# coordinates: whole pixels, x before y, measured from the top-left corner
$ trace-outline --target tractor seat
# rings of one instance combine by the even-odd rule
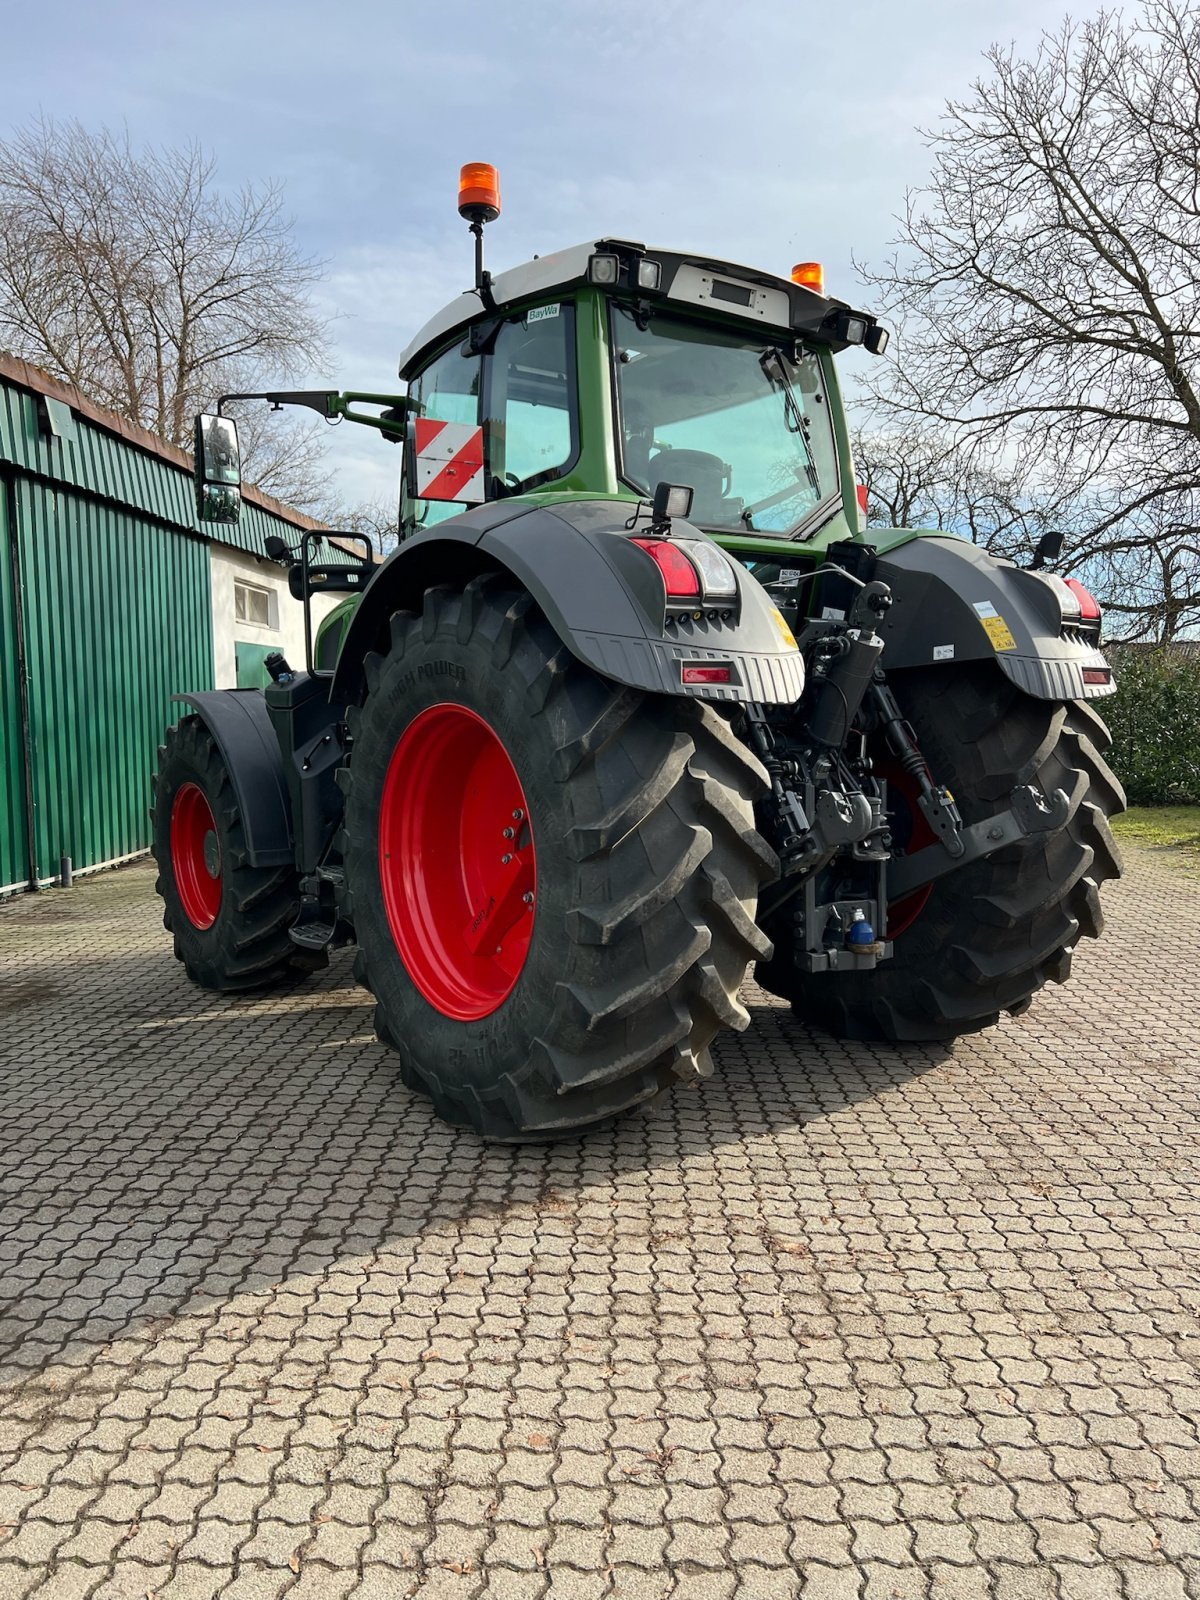
[[[704,451],[666,447],[658,451],[651,459],[649,465],[649,483],[652,490],[660,482],[689,485],[694,490],[691,520],[702,523],[706,521],[724,525],[737,523],[744,506],[743,499],[727,495],[731,482],[731,468],[716,455]]]

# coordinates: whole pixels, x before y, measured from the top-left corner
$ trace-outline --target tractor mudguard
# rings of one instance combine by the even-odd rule
[[[994,658],[1011,681],[1033,698],[1060,701],[1097,698],[1114,692],[1110,675],[1097,682],[1085,681],[1085,670],[1108,672],[1105,657],[1082,629],[1063,620],[1056,591],[1036,574],[999,560],[964,539],[923,537],[891,550],[877,561],[874,576],[890,585],[894,602],[880,628],[886,643],[882,661],[884,670]]]
[[[245,834],[249,865],[256,867],[291,865],[294,861],[291,807],[279,743],[261,689],[232,689],[178,694],[171,698],[193,706],[216,742],[233,787]]]
[[[614,682],[654,692],[733,702],[794,703],[804,683],[802,658],[766,592],[736,561],[737,600],[707,601],[700,621],[689,615],[667,625],[663,581],[653,562],[629,540],[629,532],[649,532],[649,518],[643,511],[638,527],[629,528],[633,503],[611,499],[545,502],[511,499],[485,504],[404,542],[373,576],[344,639],[330,696],[336,702],[360,698],[364,655],[386,642],[390,615],[401,608],[420,612],[424,590],[444,581],[462,581],[484,570],[508,571],[532,596],[568,649],[582,662]],[[683,663],[730,665],[729,684],[683,684]],[[677,536],[705,540],[705,534],[676,518],[671,530]]]

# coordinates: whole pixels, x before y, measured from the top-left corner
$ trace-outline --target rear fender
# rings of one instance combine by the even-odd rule
[[[799,652],[785,636],[769,596],[749,573],[735,563],[739,592],[732,619],[688,618],[665,631],[661,581],[653,566],[626,536],[632,503],[614,500],[544,501],[515,499],[486,504],[404,542],[371,579],[342,645],[331,696],[336,701],[361,699],[364,658],[369,651],[387,649],[389,619],[396,610],[420,611],[425,589],[444,582],[463,582],[486,570],[505,572],[529,592],[567,648],[581,661],[612,681],[653,692],[735,702],[792,703],[803,688],[803,663]],[[728,685],[683,685],[681,662],[729,662],[734,680]],[[677,521],[675,532],[702,539],[701,532]]]
[[[1050,700],[1095,699],[1113,693],[1113,682],[1084,683],[1084,669],[1108,669],[1104,655],[1083,631],[1064,621],[1055,591],[1034,573],[998,560],[968,541],[951,537],[921,537],[888,552],[877,561],[874,576],[890,585],[894,602],[880,628],[886,642],[881,664],[886,670],[993,659],[1012,682],[1032,697]]]
[[[192,706],[216,742],[230,779],[244,830],[249,864],[257,868],[294,864],[294,844],[287,781],[279,745],[261,689],[232,689],[173,695],[172,699]]]

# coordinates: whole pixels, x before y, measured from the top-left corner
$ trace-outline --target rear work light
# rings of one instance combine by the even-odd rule
[[[679,542],[680,546],[700,572],[705,600],[733,601],[737,594],[737,581],[733,565],[716,545],[704,541],[688,539]]]
[[[1101,617],[1101,608],[1097,600],[1085,586],[1077,580],[1072,578],[1063,579],[1066,586],[1076,598],[1079,606],[1079,616],[1082,621],[1098,621]]]

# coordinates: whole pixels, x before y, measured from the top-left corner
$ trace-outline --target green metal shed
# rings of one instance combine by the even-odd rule
[[[215,538],[247,557],[264,556],[263,539],[274,531],[294,541],[297,530],[317,527],[309,518],[249,489],[241,524],[218,532],[195,522],[190,455],[88,401],[76,389],[15,358],[0,354],[0,893],[55,882],[64,856],[80,871],[113,864],[149,848],[150,777],[163,730],[180,715],[173,693],[215,686],[211,546]]]

